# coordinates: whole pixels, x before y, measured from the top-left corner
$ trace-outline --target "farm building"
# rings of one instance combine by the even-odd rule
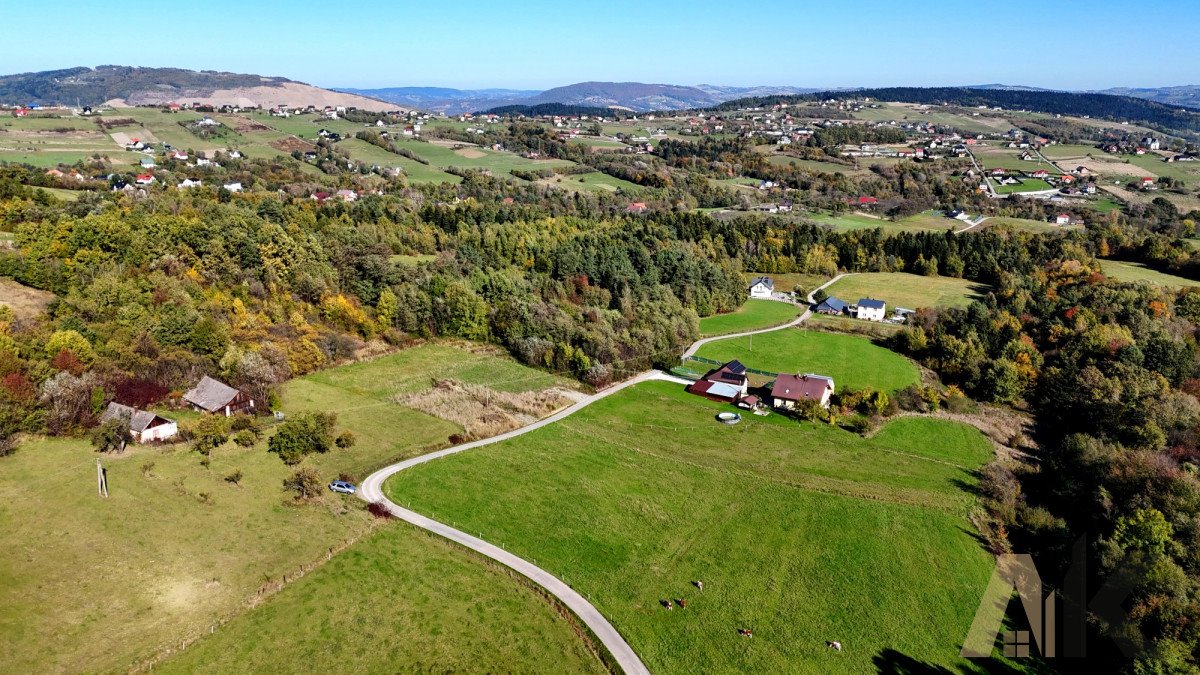
[[[244,412],[253,412],[255,405],[253,400],[248,394],[205,375],[196,386],[183,395],[183,399],[192,405],[195,409],[211,413],[220,413],[226,416]]]
[[[772,279],[764,276],[754,279],[749,286],[749,293],[751,298],[771,298],[774,288],[774,283]]]
[[[855,310],[855,315],[858,319],[874,321],[883,321],[886,315],[886,303],[881,300],[866,298],[858,300]]]
[[[775,408],[793,409],[800,401],[816,401],[823,407],[828,407],[830,398],[834,392],[835,386],[832,378],[813,374],[797,375],[779,374],[771,390],[772,403]]]
[[[836,297],[830,296],[818,304],[813,310],[819,314],[832,315],[840,315],[848,313],[849,305]]]
[[[706,380],[699,380],[686,388],[688,392],[714,400],[726,402],[735,402],[741,398],[742,392],[737,386],[721,382],[717,382]]]
[[[100,419],[101,423],[124,418],[128,419],[130,436],[139,443],[145,443],[168,440],[178,433],[177,423],[152,412],[138,409],[111,401]]]
[[[746,373],[746,367],[736,359],[706,373],[701,379],[703,381],[718,382],[736,387],[741,395],[746,395],[748,388],[748,379]]]

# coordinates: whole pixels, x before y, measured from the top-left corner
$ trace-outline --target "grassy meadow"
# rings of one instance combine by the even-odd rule
[[[589,597],[631,643],[653,673],[752,672],[851,673],[873,671],[876,659],[899,653],[927,666],[966,666],[957,653],[991,572],[992,559],[972,537],[966,517],[975,470],[991,456],[991,445],[974,429],[950,422],[914,418],[894,420],[869,440],[827,425],[800,424],[775,415],[763,418],[748,416],[737,426],[718,425],[713,414],[728,407],[685,393],[678,385],[653,381],[622,391],[560,422],[511,440],[418,467],[394,476],[385,488],[394,500],[474,532],[546,568]],[[684,597],[688,607],[666,612],[659,600]],[[841,640],[843,652],[828,650],[826,640]],[[753,629],[754,638],[738,636],[739,628]],[[704,580],[703,593],[691,585],[695,579]]]
[[[0,458],[0,581],[0,672],[123,670],[244,611],[261,588],[321,558],[332,548],[368,532],[372,522],[356,498],[326,493],[317,503],[297,507],[280,482],[294,470],[266,451],[266,437],[249,449],[229,443],[214,451],[208,468],[186,445],[134,446],[123,454],[102,456],[108,474],[110,498],[96,496],[96,454],[86,439],[31,438],[11,457]],[[282,409],[289,414],[312,409],[338,412],[337,427],[357,434],[356,446],[303,460],[328,480],[346,472],[356,478],[390,462],[444,445],[460,426],[390,402],[393,393],[428,390],[434,375],[487,385],[502,391],[528,391],[560,383],[555,377],[524,367],[490,349],[439,343],[416,347],[371,361],[334,368],[291,381],[284,387]],[[405,579],[415,597],[438,598],[437,587],[424,586],[424,577],[437,577],[447,555],[422,538],[402,545],[425,557],[426,574]],[[436,633],[452,629],[459,615],[470,610],[440,600],[447,612],[431,612],[424,630]],[[501,594],[512,592],[491,582],[477,581]],[[224,479],[238,470],[244,475],[237,484]],[[482,577],[489,573],[476,564],[474,573]],[[480,596],[471,604],[493,601]]]
[[[737,359],[751,368],[778,373],[814,373],[833,377],[838,390],[871,387],[878,390],[891,391],[916,383],[920,377],[916,366],[906,359],[862,337],[792,328],[757,335],[719,340],[704,345],[697,351],[697,356],[724,362]]]
[[[1200,286],[1200,282],[1157,271],[1139,263],[1110,260],[1101,260],[1101,269],[1106,276],[1124,282],[1144,282],[1172,288],[1180,288],[1190,286]]]
[[[292,584],[265,604],[246,613],[154,670],[170,673],[268,672],[272,673],[345,672],[448,672],[603,673],[603,665],[572,626],[576,619],[559,616],[536,591],[500,567],[468,554],[449,542],[400,522],[381,527],[307,576]]]
[[[826,293],[839,298],[848,303],[854,304],[861,298],[872,298],[886,301],[890,309],[898,306],[913,309],[928,307],[964,307],[987,291],[984,285],[952,277],[929,277],[905,273],[855,273],[844,277],[826,289]]]
[[[700,331],[702,336],[711,336],[760,329],[785,324],[803,313],[803,307],[773,300],[749,299],[740,308],[733,312],[705,317],[700,320]]]

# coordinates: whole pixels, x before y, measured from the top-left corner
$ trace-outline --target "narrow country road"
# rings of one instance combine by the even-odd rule
[[[730,334],[719,335],[700,339],[693,343],[682,355],[685,358],[695,355],[699,348],[708,343],[715,341],[728,339],[763,333],[779,330],[799,325],[811,317],[813,311],[809,308],[794,320],[786,324],[769,328]],[[836,276],[809,293],[806,300],[810,306],[815,302],[814,296],[817,291],[821,290],[854,273],[843,273]]]
[[[395,517],[464,546],[508,567],[529,579],[558,599],[584,623],[610,653],[623,672],[629,675],[648,675],[648,670],[634,651],[619,633],[591,603],[561,580],[534,564],[485,541],[398,505],[388,499],[383,490],[386,479],[403,470],[437,459],[468,450],[504,441],[533,431],[563,419],[597,401],[638,383],[653,380],[662,380],[684,384],[690,381],[657,371],[650,371],[588,396],[561,411],[527,426],[489,438],[459,445],[416,457],[388,466],[368,476],[359,488],[358,495],[367,502],[382,502]]]
[[[657,371],[649,371],[585,397],[556,413],[529,425],[489,438],[458,445],[401,461],[374,472],[363,481],[356,494],[368,503],[381,502],[392,515],[411,524],[455,542],[506,566],[537,584],[558,599],[586,625],[608,651],[625,674],[632,675],[648,675],[649,671],[631,647],[605,617],[586,599],[564,582],[540,567],[497,546],[401,506],[391,501],[383,491],[384,484],[389,477],[406,469],[468,450],[494,444],[526,434],[564,419],[595,402],[641,382],[658,380],[688,385],[691,381]],[[795,320],[781,326],[702,339],[695,342],[684,352],[683,357],[692,356],[702,345],[712,341],[786,329],[806,321],[813,314],[810,307]],[[850,273],[837,275],[808,294],[806,300],[811,306],[815,292],[827,288]]]

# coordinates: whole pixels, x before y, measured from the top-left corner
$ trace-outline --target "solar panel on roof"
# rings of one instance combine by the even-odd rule
[[[727,369],[732,373],[741,375],[745,373],[746,367],[738,361],[734,360],[727,364]]]

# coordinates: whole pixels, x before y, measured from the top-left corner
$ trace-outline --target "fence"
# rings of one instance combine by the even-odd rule
[[[725,362],[694,356],[690,356],[685,359],[685,362],[690,361],[695,361],[701,363],[718,366],[724,365]],[[773,372],[760,370],[746,367],[746,372],[767,377],[776,377],[780,374]]]

